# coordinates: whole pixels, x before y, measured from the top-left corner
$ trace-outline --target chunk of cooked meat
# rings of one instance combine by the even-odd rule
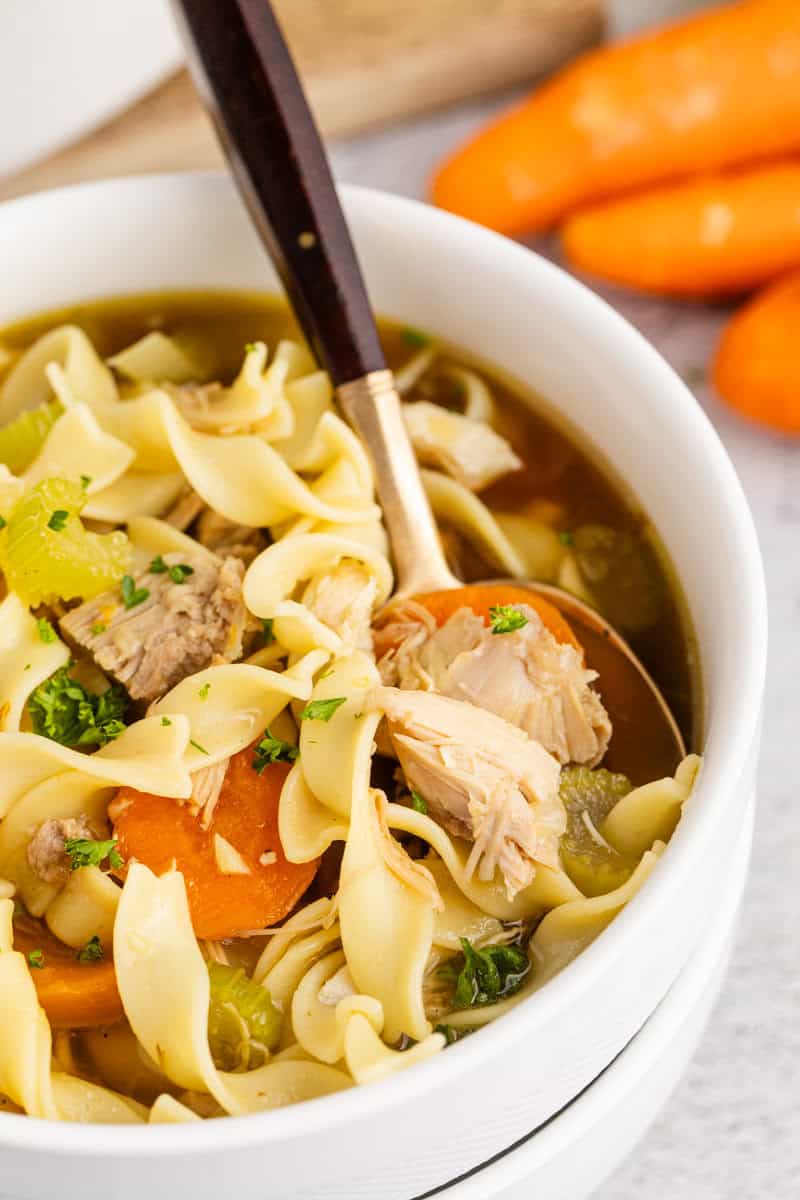
[[[521,468],[523,464],[506,440],[487,424],[426,401],[420,401],[403,405],[404,419],[419,463],[440,469],[471,490],[480,491],[502,476]]]
[[[595,766],[604,755],[612,733],[612,725],[600,697],[591,685],[597,673],[588,669],[574,646],[558,642],[532,607],[516,605],[527,618],[527,624],[512,632],[496,636],[468,607],[458,610],[440,628],[421,605],[408,603],[374,636],[379,669],[384,683],[406,689],[420,689],[471,702],[517,726],[562,762]]]
[[[206,507],[198,519],[196,534],[200,543],[222,557],[237,557],[248,565],[266,546],[268,541],[260,529],[232,522],[211,508]]]
[[[69,877],[71,870],[71,861],[65,850],[66,841],[70,839],[97,839],[98,833],[84,815],[76,818],[48,819],[41,824],[27,845],[26,852],[27,861],[34,874],[44,882],[56,885],[63,885]]]
[[[178,499],[163,519],[167,523],[181,531],[185,531],[204,509],[204,501],[193,489],[187,489]]]
[[[246,613],[240,590],[245,566],[236,558],[217,560],[206,554],[188,554],[181,551],[162,555],[167,568],[182,565],[193,568],[181,583],[175,582],[167,571],[154,573],[149,570],[137,574],[134,581],[136,590],[146,589],[147,597],[132,607],[126,608],[119,590],[105,592],[69,612],[58,624],[65,637],[90,653],[102,670],[122,684],[133,699],[149,702],[159,698],[182,679],[210,665],[217,654],[229,662],[240,658]]]
[[[385,713],[391,741],[409,785],[423,797],[430,816],[454,835],[473,842],[466,869],[485,881],[492,880],[499,868],[510,899],[534,880],[537,864],[555,868],[559,861],[559,839],[567,824],[559,793],[560,765],[543,747],[506,721],[471,704],[427,692],[378,687],[367,699],[370,707]]]
[[[219,798],[230,760],[229,756],[192,774],[192,791],[190,803],[199,811],[199,818],[201,826],[205,829],[209,828],[217,802]]]
[[[360,564],[350,559],[344,559],[331,571],[313,578],[304,592],[303,603],[317,618],[336,632],[347,646],[371,652],[372,648],[371,619],[377,591],[377,583],[374,576]]]
[[[190,423],[207,415],[225,395],[225,387],[217,381],[208,383],[194,383],[176,384],[169,382],[164,382],[161,386],[173,400],[181,413]]]

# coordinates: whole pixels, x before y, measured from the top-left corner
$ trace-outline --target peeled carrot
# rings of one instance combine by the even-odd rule
[[[585,55],[457,151],[439,170],[432,183],[433,200],[440,206],[509,234],[546,229],[580,205],[657,183],[800,150],[800,4],[795,0],[739,0],[630,41]]]
[[[117,987],[113,962],[106,960],[85,963],[78,961],[74,951],[59,941],[43,927],[34,928],[27,922],[19,924],[15,922],[14,937],[14,948],[27,956],[30,952],[41,951],[42,967],[30,969],[39,1000],[53,1028],[90,1028],[113,1024],[123,1017],[123,1009]]]
[[[465,607],[472,609],[488,626],[490,619],[490,608],[494,606],[526,604],[537,612],[545,626],[559,642],[572,644],[580,650],[581,646],[567,621],[553,604],[535,593],[524,588],[506,584],[479,584],[465,586],[461,588],[418,595],[413,598],[429,611],[438,625],[442,625],[458,610]]]
[[[594,275],[644,291],[690,297],[742,292],[800,266],[800,161],[775,163],[732,174],[719,174],[660,188],[580,212],[567,221],[562,235],[565,254],[572,265]]]
[[[776,283],[757,296],[735,315],[725,330],[713,365],[713,381],[723,399],[746,418],[784,433],[800,435],[800,274],[796,273]]]
[[[291,765],[281,761],[266,766],[260,775],[253,769],[254,747],[232,756],[208,830],[202,828],[200,818],[174,800],[122,787],[114,802],[115,816],[114,830],[120,853],[126,861],[135,858],[160,875],[174,866],[184,874],[193,928],[198,937],[216,940],[272,925],[286,916],[310,885],[318,868],[319,860],[301,864],[288,863],[283,853],[278,830],[279,795]],[[249,869],[249,874],[226,874],[220,870],[214,840],[216,833],[233,846]],[[260,861],[265,854],[270,861]]]

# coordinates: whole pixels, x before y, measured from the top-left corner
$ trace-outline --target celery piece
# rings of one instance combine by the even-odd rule
[[[52,427],[64,411],[60,403],[54,401],[23,412],[10,422],[0,427],[0,463],[6,465],[12,473],[19,474],[25,471],[38,455]]]
[[[260,984],[249,978],[243,968],[212,962],[208,964],[210,984],[210,1000],[208,1024],[209,1046],[217,1069],[228,1071],[246,1071],[262,1065],[277,1044],[280,1035],[281,1014],[272,1002],[269,991]]]

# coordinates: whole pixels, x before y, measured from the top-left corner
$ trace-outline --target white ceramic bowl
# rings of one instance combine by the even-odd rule
[[[660,531],[685,588],[698,641],[706,704],[705,765],[698,786],[669,848],[644,889],[596,942],[544,989],[499,1022],[430,1061],[379,1084],[264,1115],[191,1126],[136,1128],[53,1125],[7,1115],[0,1122],[0,1188],[14,1196],[42,1199],[57,1190],[100,1200],[110,1189],[121,1200],[165,1194],[167,1179],[197,1200],[234,1190],[238,1200],[267,1195],[284,1200],[407,1200],[423,1196],[505,1149],[554,1114],[598,1076],[644,1025],[696,949],[721,893],[752,786],[765,667],[766,619],[762,571],[754,529],[740,485],[715,433],[688,390],[654,350],[615,312],[560,270],[509,241],[437,210],[384,194],[345,188],[344,199],[375,307],[385,315],[423,327],[486,357],[548,398],[631,486]],[[230,183],[220,176],[175,176],[115,181],[36,196],[0,206],[0,322],[79,299],[174,287],[275,288],[275,279]]]

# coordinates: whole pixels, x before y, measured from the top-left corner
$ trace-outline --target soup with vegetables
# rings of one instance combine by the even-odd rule
[[[418,329],[383,326],[384,343],[404,401],[404,416],[451,565],[467,587],[392,603],[392,563],[368,459],[282,305],[263,295],[174,293],[75,306],[0,330],[0,1103],[6,1110],[62,1120],[177,1122],[267,1109],[375,1080],[442,1052],[535,992],[601,932],[653,871],[693,786],[700,759],[673,760],[653,722],[554,605],[512,581],[534,577],[577,594],[609,620],[649,667],[690,743],[694,710],[691,646],[679,596],[652,527],[601,463],[506,380]]]

